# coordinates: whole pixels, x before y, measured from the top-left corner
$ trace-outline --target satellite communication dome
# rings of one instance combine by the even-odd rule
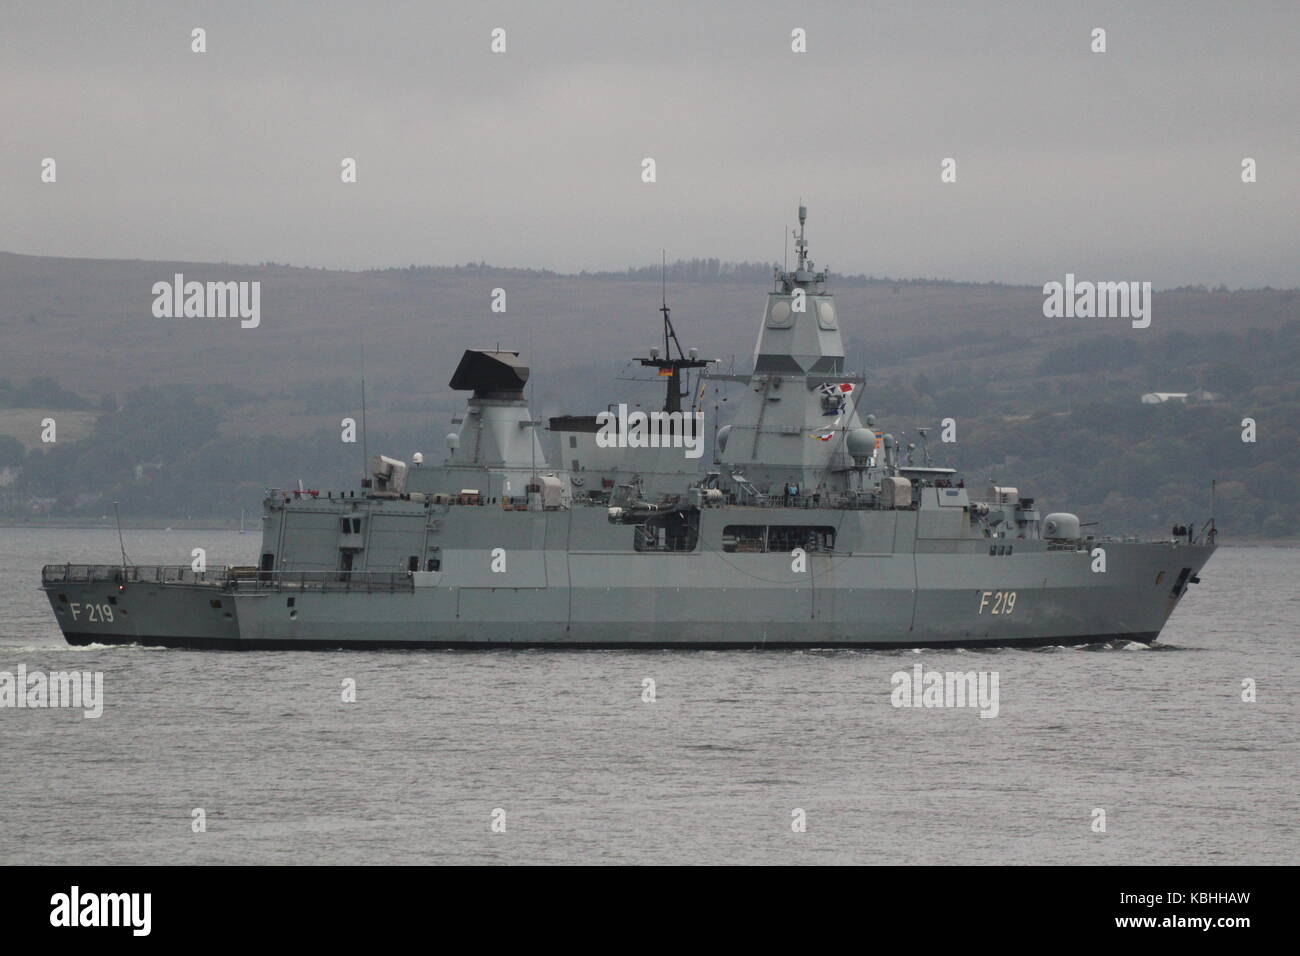
[[[855,458],[869,458],[874,454],[876,439],[876,435],[868,428],[856,428],[849,432],[847,438],[847,449],[850,455]]]

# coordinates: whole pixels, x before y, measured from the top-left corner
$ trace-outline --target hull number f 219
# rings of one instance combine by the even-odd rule
[[[87,621],[99,623],[111,623],[114,619],[112,608],[107,604],[97,604],[89,603],[85,604],[71,603],[70,608],[74,621],[79,620],[81,614],[87,614]]]
[[[1016,591],[981,591],[980,596],[980,601],[977,613],[982,615],[987,609],[989,613],[996,615],[1008,615],[1014,612],[1017,596]]]

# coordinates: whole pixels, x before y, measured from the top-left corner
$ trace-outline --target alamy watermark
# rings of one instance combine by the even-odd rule
[[[1127,281],[1111,282],[1075,281],[1075,275],[1067,272],[1064,283],[1052,281],[1043,286],[1044,301],[1042,314],[1049,318],[1129,318],[1133,328],[1148,328],[1151,323],[1152,294],[1150,282]]]
[[[28,671],[25,664],[19,664],[16,672],[0,671],[0,708],[33,709],[64,708],[83,708],[83,719],[97,719],[103,714],[103,672],[56,672]]]
[[[69,893],[58,893],[51,896],[50,925],[56,927],[128,927],[136,937],[148,936],[151,931],[151,893],[82,893],[78,885],[72,885]]]
[[[607,410],[596,415],[597,423],[600,427],[595,439],[599,448],[652,448],[669,447],[684,448],[686,458],[697,459],[703,454],[703,412],[628,411],[627,404],[619,404],[617,412]]]
[[[891,676],[891,705],[897,708],[945,708],[964,707],[979,708],[981,718],[995,718],[999,712],[999,672],[954,672],[926,671],[920,663],[913,666],[912,672],[898,671]]]
[[[185,280],[183,274],[176,273],[172,282],[160,281],[153,284],[152,293],[155,297],[151,313],[158,318],[217,318],[240,317],[242,328],[257,328],[260,323],[260,281],[198,282]]]

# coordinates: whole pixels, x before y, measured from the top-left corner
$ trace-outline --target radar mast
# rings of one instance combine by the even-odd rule
[[[664,412],[681,412],[681,401],[685,394],[681,388],[681,372],[685,369],[707,367],[712,361],[699,358],[697,350],[693,348],[688,355],[683,351],[670,318],[670,310],[666,302],[666,251],[662,254],[661,273],[662,303],[660,311],[663,317],[663,353],[657,348],[651,348],[649,357],[636,359],[642,366],[657,368],[659,377],[667,377]],[[672,346],[676,346],[677,358],[672,357]]]

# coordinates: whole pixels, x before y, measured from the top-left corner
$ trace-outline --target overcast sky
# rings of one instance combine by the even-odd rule
[[[1300,284],[1300,2],[1122,3],[604,2],[22,3],[6,0],[0,20],[0,250],[44,255],[260,262],[351,268],[474,262],[568,270],[616,268],[695,256],[777,261],[800,196],[807,202],[812,258],[836,271],[1041,284],[1064,276],[1246,286]],[[1242,157],[1258,160],[1258,183],[1241,183]],[[358,160],[358,183],[340,182],[342,158]],[[207,29],[207,53],[189,52],[193,27]],[[507,53],[489,52],[492,28],[506,29]],[[1107,30],[1107,53],[1090,52],[1092,28]],[[957,183],[939,182],[944,157],[957,161]],[[789,51],[795,27],[807,30],[807,54]],[[57,161],[57,183],[39,181],[44,157]],[[658,182],[640,182],[644,157],[656,159]]]

